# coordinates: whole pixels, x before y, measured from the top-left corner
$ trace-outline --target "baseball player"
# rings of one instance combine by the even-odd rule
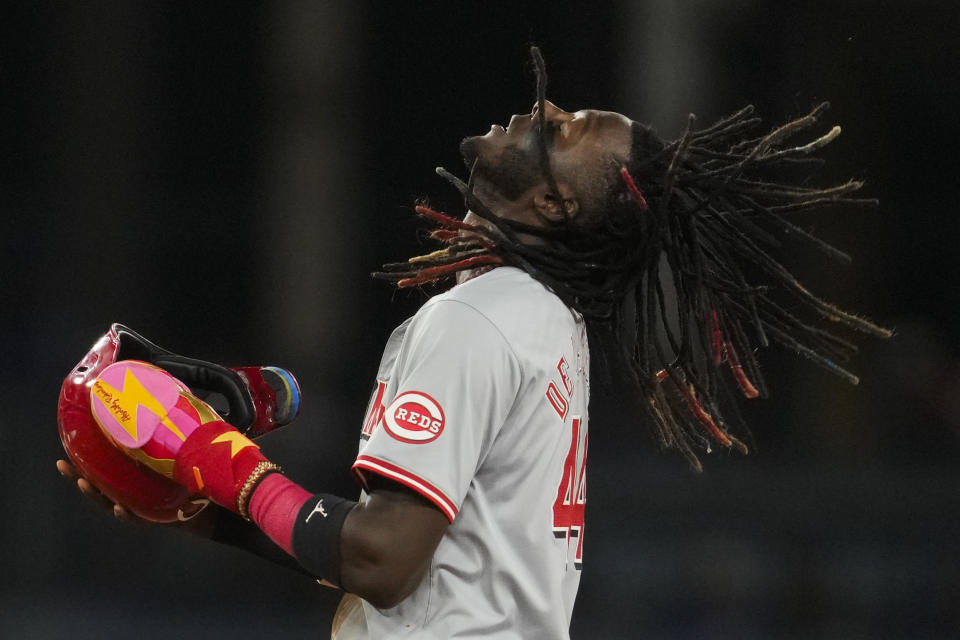
[[[815,296],[772,257],[772,234],[786,231],[835,258],[843,254],[786,222],[782,214],[824,205],[869,203],[852,197],[858,182],[822,189],[773,183],[755,172],[804,159],[836,136],[837,128],[803,145],[785,146],[783,141],[814,124],[822,109],[759,137],[748,133],[757,123],[747,108],[705,129],[689,128],[679,140],[668,142],[621,114],[594,110],[565,112],[544,99],[546,78],[540,52],[533,50],[539,81],[534,110],[461,143],[470,178],[464,182],[439,169],[462,193],[470,212],[461,220],[420,206],[418,212],[439,227],[432,235],[443,248],[373,274],[407,288],[455,276],[457,285],[432,299],[390,335],[362,427],[360,451],[352,467],[364,493],[358,502],[303,489],[245,437],[221,421],[195,426],[177,453],[172,476],[191,491],[219,504],[212,537],[270,556],[266,539],[304,570],[347,593],[334,622],[333,638],[566,638],[584,559],[590,361],[587,329],[612,332],[623,348],[623,365],[643,398],[660,443],[681,451],[695,468],[701,467],[696,451],[716,446],[747,450],[730,429],[736,427],[734,393],[750,398],[767,394],[754,353],[757,346],[777,341],[843,377],[855,378],[839,364],[854,347],[816,324],[819,316],[881,337],[890,333]],[[77,477],[64,462],[60,471]]]

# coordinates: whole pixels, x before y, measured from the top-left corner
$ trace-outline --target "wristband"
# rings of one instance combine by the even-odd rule
[[[251,519],[248,513],[248,503],[253,490],[266,475],[273,472],[282,472],[281,467],[267,460],[264,460],[259,462],[254,469],[246,479],[239,492],[236,501],[237,511],[245,520],[250,521]]]
[[[297,515],[292,534],[292,546],[294,554],[300,564],[314,575],[321,577],[340,587],[340,567],[341,563],[340,544],[340,536],[344,521],[351,510],[358,503],[327,494],[316,494],[304,503]]]

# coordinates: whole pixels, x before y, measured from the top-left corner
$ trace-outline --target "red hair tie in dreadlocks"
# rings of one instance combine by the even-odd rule
[[[650,207],[642,193],[636,185],[627,168],[624,166],[620,168],[620,173],[630,193],[641,209],[645,211]]]

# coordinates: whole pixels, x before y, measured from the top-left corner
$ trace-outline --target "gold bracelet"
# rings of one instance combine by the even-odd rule
[[[248,514],[247,505],[252,490],[263,476],[272,471],[282,472],[281,467],[269,461],[263,461],[259,462],[245,481],[237,497],[236,504],[238,512],[245,520],[250,521],[251,519]]]

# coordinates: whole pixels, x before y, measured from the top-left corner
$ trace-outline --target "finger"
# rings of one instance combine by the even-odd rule
[[[81,492],[87,495],[93,497],[98,497],[102,495],[89,481],[82,477],[77,477],[76,483]]]
[[[132,524],[145,524],[144,520],[134,514],[128,509],[122,505],[118,504],[113,504],[113,513],[116,518],[124,522]]]
[[[87,497],[92,500],[105,509],[112,509],[114,503],[105,496],[87,480],[82,477],[77,477],[76,484],[79,490]]]
[[[74,466],[67,461],[59,458],[56,462],[56,466],[59,473],[67,478],[74,479],[79,476],[74,467]]]

